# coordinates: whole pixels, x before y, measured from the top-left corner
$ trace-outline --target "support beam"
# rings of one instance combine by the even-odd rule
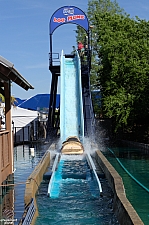
[[[4,87],[5,101],[5,120],[6,130],[9,130],[8,142],[9,144],[9,161],[11,168],[10,174],[13,173],[13,146],[12,129],[11,112],[11,89],[10,80],[8,83],[4,83]]]
[[[56,100],[57,91],[58,77],[58,75],[54,73],[53,73],[52,75],[51,90],[50,95],[49,110],[47,125],[47,138],[48,138],[55,133],[53,133],[54,131],[55,114]]]

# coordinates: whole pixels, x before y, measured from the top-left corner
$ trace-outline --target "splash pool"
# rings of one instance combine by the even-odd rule
[[[62,186],[59,198],[53,199],[49,199],[47,196],[48,180],[44,180],[40,186],[39,191],[39,195],[37,195],[39,217],[36,222],[36,225],[43,224],[48,224],[47,210],[51,210],[52,224],[58,224],[55,220],[56,216],[60,222],[60,215],[64,220],[68,219],[73,220],[78,224],[109,224],[109,221],[112,221],[111,224],[118,224],[115,217],[113,216],[112,207],[112,201],[113,195],[106,179],[100,179],[104,190],[103,197],[97,196],[92,196],[87,182],[83,179],[81,179],[82,174],[74,173],[76,177],[71,177],[72,170],[68,172],[70,180],[66,179]],[[24,200],[25,182],[28,176],[29,176],[48,148],[46,145],[35,145],[35,154],[34,159],[31,155],[30,146],[26,145],[24,146],[19,146],[14,148],[15,173],[14,175],[15,183],[23,183],[7,190],[6,195],[0,199],[0,204],[1,210],[0,219],[7,219],[10,217],[15,219],[14,224],[17,225],[24,211]],[[127,197],[141,218],[145,225],[148,225],[149,217],[148,205],[149,199],[149,194],[129,176],[119,164],[112,153],[108,149],[104,154],[110,162],[116,169],[122,177],[125,187]],[[118,147],[114,148],[111,148],[115,154],[128,171],[146,187],[149,188],[149,154],[147,154],[143,151],[135,148]],[[86,213],[82,217],[81,212],[84,207]],[[68,210],[66,206],[70,206],[69,214],[65,214]],[[70,162],[68,161],[66,167],[68,170]],[[76,180],[77,175],[80,179]],[[40,220],[44,222],[40,224]],[[72,222],[67,223],[72,225]],[[75,214],[71,212],[74,210]],[[80,190],[82,190],[83,196]],[[91,211],[92,207],[94,211]],[[64,193],[62,193],[64,189]]]
[[[38,208],[39,216],[36,221],[35,225],[46,224],[61,224],[59,225],[68,224],[82,225],[93,224],[100,224],[105,225],[111,224],[115,225],[118,224],[116,217],[114,215],[112,208],[112,201],[113,197],[112,192],[110,188],[106,179],[100,179],[103,187],[103,194],[102,198],[99,194],[99,190],[96,181],[88,167],[86,160],[69,160],[67,159],[60,163],[60,169],[58,168],[59,173],[57,175],[59,180],[54,189],[56,189],[56,194],[54,191],[51,198],[47,196],[48,185],[49,181],[44,179],[40,186],[38,195],[36,197]]]

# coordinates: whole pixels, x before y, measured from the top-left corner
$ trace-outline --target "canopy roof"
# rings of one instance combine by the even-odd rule
[[[0,57],[0,87],[2,87],[4,82],[6,82],[11,81],[15,83],[21,87],[26,90],[30,89],[34,89],[34,87],[26,81],[24,77],[14,68],[14,64],[13,64],[1,56]],[[2,93],[1,91],[4,91],[1,89],[0,92]]]
[[[37,118],[37,111],[35,111],[24,109],[23,108],[15,107],[13,105],[12,110],[12,121],[14,122],[14,126],[21,129],[21,128],[26,126],[27,125],[28,125],[34,120]],[[17,130],[19,130],[18,128]]]
[[[26,100],[19,104],[17,105],[21,108],[23,108],[31,110],[39,110],[39,112],[41,108],[49,108],[50,94],[38,94]],[[60,104],[60,94],[57,94],[56,97],[56,108],[59,108]],[[16,103],[15,104],[16,106]]]

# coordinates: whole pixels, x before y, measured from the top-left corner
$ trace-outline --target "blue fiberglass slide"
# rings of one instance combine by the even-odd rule
[[[64,53],[62,50],[61,59],[61,70],[60,101],[60,129],[61,141],[63,142],[70,136],[76,136],[81,140],[79,141],[83,141],[84,133],[84,119],[83,112],[82,95],[81,74],[81,69],[80,60],[79,56],[77,52],[74,56],[72,55],[64,55]]]

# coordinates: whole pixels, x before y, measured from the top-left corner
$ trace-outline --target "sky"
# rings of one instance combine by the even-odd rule
[[[46,94],[50,93],[51,83],[51,74],[49,70],[49,51],[50,47],[49,34],[49,22],[52,15],[57,9],[63,6],[75,6],[87,13],[88,0],[24,0],[0,0],[0,55],[14,64],[15,69],[34,87],[34,90],[30,90],[26,91],[14,83],[12,84],[11,95],[22,99],[26,99],[38,94]],[[68,24],[58,27],[53,34],[53,52],[60,54],[63,48],[64,53],[71,53],[73,45],[76,45],[76,33],[75,35],[76,25],[72,24]],[[118,4],[132,17],[138,16],[139,18],[149,20],[149,0],[117,0]]]

